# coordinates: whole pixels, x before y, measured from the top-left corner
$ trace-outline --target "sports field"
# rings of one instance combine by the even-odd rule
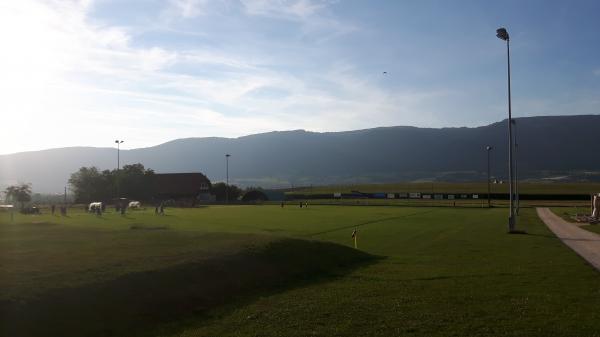
[[[353,191],[358,191],[366,193],[387,192],[400,192],[407,193],[411,192],[432,193],[474,193],[485,194],[488,190],[488,185],[484,182],[462,182],[458,183],[438,182],[422,182],[420,183],[398,183],[376,184],[337,185],[327,186],[318,186],[294,189],[290,194],[307,194],[332,193],[336,192],[345,193],[350,193]],[[519,192],[522,194],[585,194],[598,193],[600,190],[600,183],[567,183],[537,182],[519,182]],[[502,184],[490,184],[491,193],[508,193],[508,184],[506,182]]]
[[[360,206],[285,206],[216,206],[193,209],[167,209],[167,216],[157,216],[149,211],[130,212],[125,218],[109,212],[101,217],[71,211],[69,217],[17,215],[13,223],[7,213],[0,213],[0,333],[4,336],[58,335],[63,336],[462,336],[595,336],[600,330],[600,274],[555,238],[538,219],[533,209],[522,209],[518,228],[527,230],[527,235],[506,235],[506,209],[490,209]],[[358,250],[354,250],[351,232],[358,228]]]

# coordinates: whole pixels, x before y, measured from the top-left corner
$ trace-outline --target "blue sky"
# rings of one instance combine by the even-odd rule
[[[505,25],[511,35],[513,82],[513,111],[515,116],[586,114],[600,114],[600,1],[445,1],[211,0],[108,0],[54,1],[4,0],[0,5],[0,85],[3,126],[0,154],[65,146],[112,146],[114,139],[125,139],[124,148],[152,146],[175,138],[215,136],[233,137],[275,130],[303,129],[322,132],[397,125],[428,127],[479,126],[506,118],[506,51],[504,43],[495,37],[495,29]]]

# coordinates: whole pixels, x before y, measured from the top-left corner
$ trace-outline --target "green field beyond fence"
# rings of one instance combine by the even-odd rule
[[[337,192],[344,193],[349,193],[356,191],[371,193],[381,192],[386,193],[403,192],[401,193],[417,192],[434,194],[437,193],[455,193],[484,194],[488,191],[486,183],[457,183],[435,182],[425,182],[421,183],[404,183],[343,185],[321,186],[297,188],[287,194],[312,194],[333,193]],[[523,194],[554,194],[558,195],[567,194],[583,194],[600,193],[600,183],[535,183],[521,182],[519,185],[519,192]],[[491,189],[491,193],[496,194],[508,193],[508,185],[505,181],[503,184],[490,184]]]

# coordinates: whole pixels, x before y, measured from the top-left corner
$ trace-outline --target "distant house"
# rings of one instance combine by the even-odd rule
[[[155,200],[174,200],[181,204],[189,204],[194,205],[199,200],[209,200],[210,196],[211,182],[203,173],[169,173],[167,174],[155,174],[153,177],[153,196]]]

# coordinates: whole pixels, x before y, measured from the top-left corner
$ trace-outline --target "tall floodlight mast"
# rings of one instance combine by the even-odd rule
[[[509,155],[508,159],[509,173],[509,211],[508,232],[514,232],[516,223],[514,209],[513,168],[513,145],[512,124],[511,97],[511,82],[510,59],[510,38],[506,28],[498,28],[495,35],[500,39],[506,41],[507,51],[507,71],[508,93],[508,129]]]

